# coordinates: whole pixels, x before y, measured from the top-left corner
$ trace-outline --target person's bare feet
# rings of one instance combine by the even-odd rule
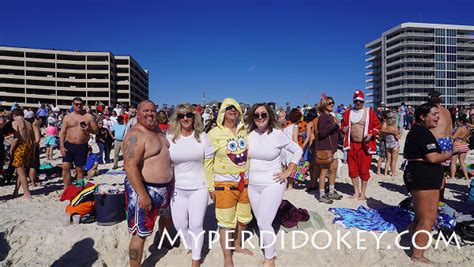
[[[234,267],[234,266],[232,258],[233,257],[227,258],[225,256],[224,261],[224,267]]]
[[[275,258],[271,258],[273,259],[265,259],[262,263],[263,267],[275,267]]]
[[[416,257],[412,256],[411,259],[414,262],[422,263],[431,265],[435,265],[437,263],[435,262],[434,262],[423,256],[419,257]]]
[[[192,260],[192,267],[200,267],[201,265],[201,264],[200,260]]]
[[[353,195],[348,198],[353,199],[358,199],[360,196],[360,194],[358,194],[354,193]]]
[[[239,247],[236,247],[234,251],[234,252],[239,253],[245,254],[247,255],[254,256],[254,253],[248,249]]]
[[[362,194],[356,199],[364,201],[366,200],[366,196]]]

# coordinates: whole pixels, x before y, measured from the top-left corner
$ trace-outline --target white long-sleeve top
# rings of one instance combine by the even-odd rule
[[[282,149],[285,149],[292,153],[292,157],[288,161],[298,164],[303,154],[303,152],[299,145],[292,141],[282,130],[274,129],[269,135],[268,132],[261,134],[254,130],[249,135],[249,157],[250,161],[249,172],[249,184],[254,185],[268,185],[275,184],[274,177],[273,175],[282,171],[280,156]]]
[[[204,169],[204,158],[214,158],[214,149],[205,132],[200,134],[200,142],[197,141],[194,134],[186,137],[182,136],[176,140],[176,144],[172,140],[172,135],[167,134],[167,138],[170,144],[169,153],[170,151],[170,157],[174,166],[175,186],[177,188],[187,190],[193,190],[207,188],[207,186]]]

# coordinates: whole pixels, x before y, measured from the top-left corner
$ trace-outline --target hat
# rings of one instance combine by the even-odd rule
[[[360,101],[364,102],[364,95],[362,91],[358,90],[356,92],[355,90],[353,97],[353,101],[359,100]]]

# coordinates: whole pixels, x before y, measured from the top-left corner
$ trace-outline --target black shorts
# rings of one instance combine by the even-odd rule
[[[70,143],[67,141],[65,141],[64,146],[66,150],[67,150],[66,155],[63,159],[63,162],[74,163],[75,167],[82,167],[86,165],[86,163],[88,152],[88,143],[82,144],[74,144]]]
[[[410,192],[413,190],[440,190],[442,184],[443,176],[443,167],[439,164],[429,164],[424,162],[412,161],[407,163],[407,165],[403,176],[406,188]]]

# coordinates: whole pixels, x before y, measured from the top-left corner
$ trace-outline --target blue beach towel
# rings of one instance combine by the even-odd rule
[[[383,209],[377,210],[361,206],[357,209],[339,208],[328,208],[329,211],[337,216],[333,219],[333,224],[338,224],[346,228],[356,228],[369,231],[384,231],[393,232],[405,230],[414,218],[414,212],[406,210],[399,207],[388,207]],[[434,228],[439,229],[443,227],[454,229],[455,223],[454,218],[446,214],[440,213],[436,221]]]

